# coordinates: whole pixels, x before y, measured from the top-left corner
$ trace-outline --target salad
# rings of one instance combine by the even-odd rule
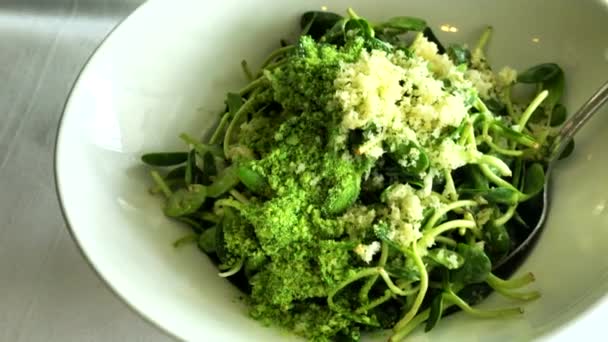
[[[506,280],[493,273],[493,267],[522,242],[536,223],[549,150],[558,127],[566,118],[566,109],[560,102],[564,87],[564,73],[555,63],[540,64],[520,73],[508,67],[496,71],[491,68],[484,50],[493,30],[486,28],[475,46],[441,44],[422,18],[397,17],[375,24],[350,11],[344,16],[324,11],[303,13],[301,34],[292,44],[281,40],[281,46],[269,55],[258,73],[253,73],[245,61],[241,65],[250,84],[227,95],[217,128],[205,141],[182,133],[185,151],[144,154],[141,160],[154,167],[152,192],[165,197],[164,214],[189,226],[192,232],[174,243],[178,246],[194,242],[219,266],[219,276],[228,278],[244,292],[252,317],[266,325],[279,326],[313,341],[357,341],[364,332],[391,328],[390,341],[401,341],[416,328],[433,329],[442,317],[458,310],[479,318],[501,318],[523,314],[521,307],[481,310],[474,306],[491,292],[524,302],[537,299],[541,293],[524,288],[535,280],[532,273]],[[514,86],[527,88],[529,94],[516,97],[511,95]]]

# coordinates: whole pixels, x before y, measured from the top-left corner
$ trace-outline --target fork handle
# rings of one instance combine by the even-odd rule
[[[608,82],[606,82],[580,107],[578,111],[565,122],[561,129],[555,142],[552,157],[554,159],[561,155],[567,145],[573,137],[582,127],[608,100]]]

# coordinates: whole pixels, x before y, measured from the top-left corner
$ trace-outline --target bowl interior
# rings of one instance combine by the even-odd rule
[[[64,211],[74,236],[91,263],[117,294],[148,319],[176,337],[187,340],[288,340],[294,337],[261,326],[246,316],[246,307],[238,300],[239,292],[218,276],[213,264],[193,246],[174,250],[171,243],[189,231],[165,218],[160,211],[161,201],[146,191],[150,183],[147,169],[138,162],[143,151],[182,149],[178,133],[204,134],[216,123],[226,91],[234,91],[245,83],[239,66],[244,58],[254,67],[286,37],[293,37],[298,31],[299,13],[326,5],[330,11],[343,12],[349,5],[366,17],[377,20],[399,15],[426,17],[442,41],[474,44],[483,27],[489,23],[496,29],[489,46],[489,60],[496,69],[508,64],[520,70],[537,63],[555,61],[565,68],[567,83],[566,106],[572,112],[604,81],[608,71],[608,11],[606,1],[558,1],[546,2],[521,0],[494,2],[481,0],[459,1],[415,1],[385,0],[379,4],[365,0],[267,2],[226,0],[221,2],[175,1],[149,1],[118,27],[96,53],[80,77],[67,104],[59,133],[56,158],[57,183]],[[591,334],[599,316],[608,314],[608,303],[600,299],[608,288],[608,259],[603,253],[608,243],[608,212],[602,212],[608,195],[608,182],[605,175],[608,111],[603,109],[577,136],[575,153],[554,172],[553,202],[545,233],[520,271],[534,271],[542,298],[525,306],[526,314],[518,319],[480,321],[458,313],[448,318],[429,334],[417,333],[411,341],[513,341],[545,336],[566,340]],[[486,307],[510,304],[493,296],[482,305]],[[457,32],[443,32],[438,28],[445,23],[457,28]]]

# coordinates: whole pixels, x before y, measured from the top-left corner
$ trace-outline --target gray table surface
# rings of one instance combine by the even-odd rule
[[[168,337],[135,314],[110,292],[85,261],[68,233],[61,215],[55,191],[53,172],[53,150],[57,127],[68,92],[88,57],[112,28],[140,4],[143,0],[0,0],[0,297],[0,341],[168,341]]]

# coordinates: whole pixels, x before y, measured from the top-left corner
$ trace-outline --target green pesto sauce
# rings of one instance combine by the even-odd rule
[[[296,51],[285,66],[275,70],[270,76],[273,98],[283,107],[283,112],[259,112],[254,115],[239,139],[240,144],[249,148],[261,158],[249,162],[252,169],[265,177],[273,195],[270,199],[262,198],[255,199],[240,212],[244,218],[240,232],[225,232],[224,237],[228,254],[232,256],[230,264],[235,264],[244,257],[246,268],[262,269],[250,278],[252,290],[249,300],[252,306],[251,315],[266,324],[279,325],[314,340],[327,340],[339,332],[356,338],[359,333],[358,328],[352,328],[352,321],[329,309],[326,300],[329,291],[363,264],[352,251],[359,241],[351,241],[345,231],[345,221],[340,219],[340,214],[358,198],[361,175],[368,170],[365,161],[353,158],[350,154],[335,147],[332,142],[341,114],[331,101],[335,91],[333,83],[341,62],[352,62],[359,57],[363,45],[361,40],[354,40],[339,49],[332,45],[318,44],[308,37],[302,37]]]

